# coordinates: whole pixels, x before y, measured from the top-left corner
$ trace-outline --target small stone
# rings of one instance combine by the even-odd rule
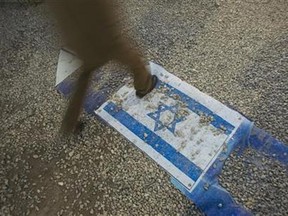
[[[35,154],[36,155],[33,155],[34,160],[35,159],[39,158],[39,156]]]
[[[58,182],[58,185],[63,186],[65,184],[62,182]]]
[[[207,190],[208,190],[210,185],[207,183],[204,184],[204,189]]]
[[[70,156],[68,157],[72,157],[74,153],[74,150],[70,151],[68,155]]]

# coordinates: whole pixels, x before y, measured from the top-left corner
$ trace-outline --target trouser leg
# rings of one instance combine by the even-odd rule
[[[117,59],[122,63],[130,67],[131,70],[133,75],[134,81],[134,88],[138,91],[145,91],[149,89],[151,87],[152,83],[152,77],[149,71],[146,67],[140,55],[137,51],[133,49],[128,46],[127,42],[126,42],[122,40],[118,46],[117,44],[116,59]]]
[[[84,67],[84,71],[80,74],[79,79],[77,80],[75,92],[73,93],[71,98],[66,112],[62,123],[61,130],[62,133],[67,134],[71,133],[74,130],[79,118],[84,100],[85,100],[85,96],[93,73],[94,68]]]

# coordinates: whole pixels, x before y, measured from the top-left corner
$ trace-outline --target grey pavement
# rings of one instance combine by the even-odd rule
[[[34,6],[23,4],[0,4],[0,152],[0,215],[201,215],[200,211],[170,184],[168,175],[115,131],[93,117],[83,114],[81,118],[85,124],[83,132],[65,141],[56,140],[58,131],[67,102],[54,88],[56,67],[61,43],[53,20],[47,18],[47,10],[44,4]],[[195,87],[224,103],[234,107],[281,141],[288,143],[288,6],[287,0],[235,0],[223,1],[213,0],[193,1],[185,0],[175,1],[169,0],[155,1],[117,0],[122,7],[121,13],[126,20],[125,33],[129,34],[148,59],[160,64],[166,69]],[[288,215],[288,169],[250,150],[240,157],[234,155],[228,160],[219,181],[232,195],[236,201],[250,209],[255,215]],[[105,72],[104,80],[111,80],[111,85],[121,84],[128,73],[115,73],[126,69],[112,63],[100,69]],[[99,87],[101,82],[94,86]]]

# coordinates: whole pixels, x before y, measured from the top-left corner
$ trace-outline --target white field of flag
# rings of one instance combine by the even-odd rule
[[[159,81],[156,88],[150,93],[142,99],[136,98],[134,87],[130,84],[123,86],[114,96],[94,112],[113,127],[156,162],[188,189],[190,192],[197,181],[215,160],[240,125],[246,119],[242,115],[234,111],[168,72],[160,66],[150,62],[150,67],[151,73],[157,75]]]

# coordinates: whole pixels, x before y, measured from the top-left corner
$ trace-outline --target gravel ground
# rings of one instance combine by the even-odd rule
[[[201,215],[200,211],[171,185],[167,174],[124,139],[116,132],[92,117],[83,114],[82,118],[86,125],[81,135],[74,136],[64,142],[55,139],[67,101],[54,90],[55,74],[59,51],[59,40],[53,22],[44,16],[47,12],[43,4],[33,6],[14,4],[6,4],[0,6],[0,69],[0,121],[0,215],[128,215]],[[160,63],[169,71],[224,103],[231,105],[255,121],[258,126],[265,129],[284,142],[288,143],[287,129],[288,125],[288,84],[288,2],[284,0],[204,1],[191,1],[187,0],[175,1],[165,0],[156,3],[150,0],[137,1],[127,0],[118,0],[123,6],[123,15],[128,18],[126,30],[131,34],[148,59]],[[220,181],[236,200],[258,215],[287,215],[288,194],[287,187],[288,177],[286,169],[253,151],[249,151],[240,157],[232,156],[227,162]],[[119,74],[113,78],[112,85],[123,80],[124,74]],[[105,72],[116,70],[116,66],[111,64],[101,69]]]

